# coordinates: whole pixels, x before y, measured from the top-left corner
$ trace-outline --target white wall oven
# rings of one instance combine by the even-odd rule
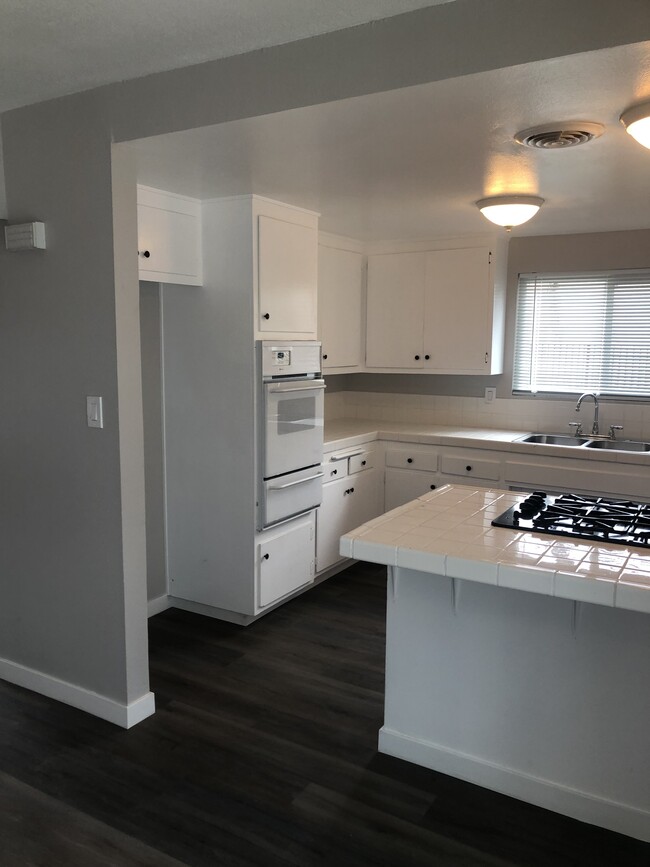
[[[258,529],[262,529],[320,506],[322,494],[323,421],[325,384],[321,376],[321,347],[318,341],[258,341],[257,348],[258,383],[258,438],[260,443],[258,469],[260,480],[258,499]]]

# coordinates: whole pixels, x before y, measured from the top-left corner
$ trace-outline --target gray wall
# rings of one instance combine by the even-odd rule
[[[452,376],[360,373],[328,378],[328,387],[332,392],[341,390],[395,393],[427,394],[481,397],[486,387],[496,385],[498,398],[512,397],[512,370],[517,284],[519,274],[531,272],[582,271],[633,268],[650,268],[650,230],[515,238],[511,239],[508,252],[508,265],[504,373],[497,376]],[[543,395],[523,399],[544,400]]]
[[[162,400],[161,355],[160,283],[140,282],[140,320],[142,371],[142,389],[144,440],[146,523],[147,584],[148,599],[154,599],[167,594],[165,551],[164,488],[163,433]]]
[[[426,82],[534,60],[650,39],[650,4],[619,0],[613,16],[611,0],[490,0],[459,1],[309,40],[115,85],[6,113],[2,118],[7,204],[10,221],[45,220],[48,236],[48,251],[4,257],[0,310],[0,438],[3,466],[0,512],[0,656],[124,702],[146,693],[146,604],[143,573],[145,516],[137,272],[135,262],[135,190],[128,192],[128,167],[112,157],[112,143]],[[86,428],[83,403],[87,393],[104,395],[106,424],[103,431]]]

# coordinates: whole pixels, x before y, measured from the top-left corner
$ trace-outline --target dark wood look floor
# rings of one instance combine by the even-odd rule
[[[434,865],[528,865],[540,867],[649,867],[650,847],[377,753],[377,733],[382,721],[385,574],[382,568],[358,565],[245,628],[178,611],[168,611],[150,620],[151,677],[158,713],[129,732],[0,681],[0,867],[94,867],[98,865],[194,865],[198,867],[247,867],[254,865],[430,867]]]

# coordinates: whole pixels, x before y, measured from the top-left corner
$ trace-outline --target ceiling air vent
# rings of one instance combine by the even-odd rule
[[[529,147],[543,149],[561,149],[584,144],[604,133],[604,128],[601,124],[589,122],[572,121],[563,123],[553,123],[526,129],[516,134],[514,139],[519,143]]]

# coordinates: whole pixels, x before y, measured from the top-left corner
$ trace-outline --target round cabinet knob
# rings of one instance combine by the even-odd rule
[[[408,458],[406,462],[410,464],[413,463],[413,459],[412,458]]]
[[[263,316],[263,317],[265,320],[269,320],[270,319],[270,315],[269,313],[265,313]]]
[[[466,470],[467,472],[471,472],[472,470],[472,466],[470,465],[466,465]]]
[[[435,484],[431,484],[430,487],[431,490],[435,490],[437,486]]]
[[[350,493],[354,493],[354,488],[351,488],[350,491]]]
[[[425,355],[425,360],[430,360],[430,355],[428,354]]]
[[[140,253],[140,255],[144,258],[148,258],[152,255],[151,254],[149,250],[145,250]]]
[[[270,555],[267,553],[263,555],[263,559],[265,560],[269,560]]]
[[[331,474],[334,475],[336,475],[338,471],[336,470],[338,469],[334,469]]]
[[[420,355],[416,355],[414,356],[415,360],[420,360]]]
[[[365,461],[367,460],[363,460],[362,462],[361,460],[361,466],[365,466],[367,462]]]
[[[327,360],[328,356],[327,354],[323,354],[323,360]]]

